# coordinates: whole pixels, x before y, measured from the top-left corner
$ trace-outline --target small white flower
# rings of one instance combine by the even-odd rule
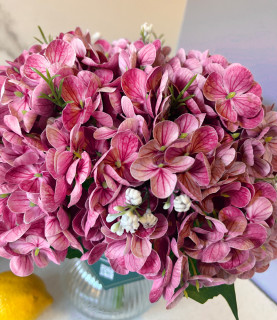
[[[174,207],[175,211],[180,212],[185,212],[189,210],[191,205],[191,201],[189,197],[185,194],[181,194],[183,195],[177,196],[174,200]]]
[[[137,190],[132,188],[128,188],[125,193],[126,202],[129,204],[134,205],[140,205],[142,202],[141,192]]]
[[[141,31],[146,35],[150,33],[152,33],[153,28],[153,24],[150,24],[146,22],[145,23],[141,25]]]
[[[131,211],[129,211],[125,214],[123,215],[120,221],[120,226],[127,232],[133,233],[138,229],[139,225],[138,219],[137,215],[133,214]]]
[[[95,32],[91,37],[91,42],[95,42],[101,38],[101,36],[100,32]]]
[[[170,202],[165,202],[163,206],[163,209],[166,210],[170,208]]]
[[[141,224],[142,224],[145,229],[151,228],[157,224],[158,218],[152,214],[151,210],[148,208],[143,216],[138,219]]]

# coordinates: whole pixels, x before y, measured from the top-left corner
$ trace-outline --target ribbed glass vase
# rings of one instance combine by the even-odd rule
[[[68,261],[64,264],[63,277],[63,281],[66,294],[70,300],[79,311],[92,319],[131,319],[145,312],[150,306],[149,297],[149,293],[152,285],[151,281],[145,279],[122,285],[121,286],[105,290],[99,282],[92,270],[87,263],[82,261],[73,259]]]

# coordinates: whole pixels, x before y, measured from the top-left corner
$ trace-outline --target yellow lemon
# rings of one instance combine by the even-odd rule
[[[27,277],[19,277],[9,271],[0,273],[0,320],[34,320],[43,312],[45,308],[53,302],[53,299],[47,291],[43,281],[37,276],[33,274]]]

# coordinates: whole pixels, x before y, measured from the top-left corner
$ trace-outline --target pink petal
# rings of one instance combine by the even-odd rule
[[[138,271],[140,274],[155,275],[158,273],[161,267],[161,261],[159,256],[155,250],[152,250],[150,255],[147,258],[142,268]]]
[[[151,190],[154,195],[158,198],[163,199],[169,197],[172,193],[173,192],[177,182],[177,176],[169,171],[168,169],[163,168],[159,168],[156,172],[154,177],[153,175],[151,179],[150,180]]]
[[[44,98],[39,97],[43,94],[49,95],[51,92],[50,88],[49,88],[48,84],[43,81],[34,89],[32,96],[32,111],[39,115],[46,117],[48,117],[52,115],[55,109],[55,104],[50,101],[49,100]]]
[[[131,244],[131,248],[132,252],[136,257],[141,258],[147,257],[151,254],[152,246],[151,242],[148,239],[136,237],[137,236],[133,236],[132,239]]]
[[[112,138],[117,132],[117,130],[106,127],[100,127],[102,128],[97,128],[93,135],[93,137],[97,140],[106,140]]]
[[[68,145],[69,147],[69,136],[65,134],[60,130],[57,127],[50,125],[49,124],[46,128],[46,135],[49,142],[55,149],[60,150],[58,149],[64,150]]]
[[[171,121],[165,121],[160,122],[156,125],[153,131],[153,135],[155,140],[161,145],[159,146],[168,146],[172,143],[178,138],[179,134],[179,129],[177,124]]]
[[[156,165],[154,165],[152,157],[141,157],[143,158],[138,158],[137,160],[133,162],[130,169],[132,176],[136,179],[140,181],[146,181],[153,177],[157,173],[158,169]]]
[[[183,156],[179,157],[176,157],[176,158],[172,160],[167,162],[167,169],[171,171],[172,173],[183,172],[187,170],[193,165],[195,161],[194,158],[187,156]],[[169,151],[168,149],[167,151]]]
[[[234,269],[240,265],[242,265],[249,257],[249,251],[243,251],[232,249],[230,253],[231,255],[231,259],[224,263],[220,263],[220,266],[224,269],[228,270],[229,269]]]
[[[58,63],[61,65],[67,65],[71,67],[73,66],[76,58],[76,54],[74,49],[73,48],[68,42],[58,39],[57,40],[53,40],[48,46],[46,49],[45,54],[46,58],[53,64]]]
[[[23,213],[30,208],[30,200],[27,198],[26,193],[27,192],[19,191],[14,191],[10,196],[7,204],[9,208],[12,212],[19,213]]]
[[[88,263],[89,265],[93,264],[99,260],[104,253],[106,249],[107,245],[106,243],[98,243],[100,244],[95,245],[93,249],[90,252],[88,259]]]
[[[27,78],[38,81],[42,78],[35,72],[30,68],[34,68],[38,70],[45,75],[46,75],[46,69],[49,68],[49,63],[42,55],[38,54],[31,54],[33,55],[29,55],[24,65],[23,71]]]
[[[57,209],[58,205],[55,203],[54,196],[54,192],[52,188],[47,184],[44,182],[42,182],[41,185],[40,191],[41,199],[43,206],[44,209],[48,212],[53,212]]]
[[[256,223],[260,223],[264,221],[270,217],[273,211],[273,208],[271,203],[268,199],[263,197],[259,197],[247,206],[246,211],[246,216],[250,221],[251,222]]]
[[[193,153],[201,153],[199,152],[207,153],[213,150],[217,146],[218,142],[218,137],[217,133],[214,128],[213,128],[209,126],[203,126],[195,131],[192,137],[191,141],[190,152]]]
[[[135,114],[133,105],[131,101],[128,97],[124,96],[123,96],[121,100],[122,109],[127,118],[132,118],[136,116],[136,114]]]
[[[11,115],[5,115],[4,118],[5,125],[12,131],[17,134],[17,135],[22,136],[22,134],[19,122],[17,118],[15,116]]]
[[[259,246],[263,245],[266,240],[267,236],[267,233],[266,228],[259,224],[253,223],[249,224],[248,224],[246,229],[243,235],[245,237],[251,241],[252,241],[255,247],[256,248],[261,247]]]
[[[152,239],[157,239],[162,237],[163,236],[164,236],[168,229],[168,222],[165,216],[161,214],[155,214],[155,215],[158,219],[158,220],[155,226],[155,230],[152,233],[149,238]]]
[[[230,206],[224,208],[220,211],[218,216],[219,220],[223,222],[228,230],[228,235],[232,237],[235,237],[239,235],[242,235],[245,230],[247,225],[247,221],[242,211],[234,207]]]
[[[71,75],[72,76],[67,76],[64,80],[62,88],[62,98],[66,101],[72,101],[76,104],[79,105],[81,100],[82,102],[83,100],[83,96],[85,91],[85,87],[83,83],[78,77]]]
[[[111,146],[117,150],[118,150],[119,156],[119,161],[123,162],[127,162],[130,157],[135,153],[137,152],[138,146],[138,138],[134,133],[130,131],[125,131],[127,132],[120,132],[116,134],[113,138],[111,142]]]
[[[244,187],[241,187],[240,190],[230,191],[229,190],[228,195],[230,195],[231,199],[231,204],[236,207],[241,208],[245,207],[250,201],[251,199],[251,195],[250,190]]]
[[[69,104],[67,104],[62,113],[62,119],[64,127],[69,131],[71,131],[73,127],[77,124],[81,123],[81,122],[83,115],[83,110],[77,104],[73,103]]]
[[[124,256],[124,254],[126,246],[126,240],[122,240],[124,241],[119,241],[113,242],[109,244],[108,244],[107,248],[105,252],[105,256],[109,259],[116,259],[120,257]]]
[[[260,195],[260,196],[268,198],[271,202],[276,202],[277,198],[277,194],[276,191],[272,185],[266,182],[257,182],[259,183],[255,183],[254,186],[256,193],[256,195]]]
[[[142,268],[145,263],[147,259],[147,257],[141,258],[137,257],[131,252],[130,252],[124,256],[125,264],[126,268],[130,271],[132,272],[136,272]]]
[[[251,73],[248,69],[243,66],[239,64],[232,64],[226,68],[223,77],[224,86],[227,90],[229,92],[236,92],[236,94],[239,94],[247,92],[252,86],[253,84],[253,77]]]
[[[228,244],[224,243],[226,242],[219,242],[213,243],[208,246],[203,250],[202,257],[201,261],[204,262],[208,263],[219,262],[225,258],[228,254],[230,251]]]
[[[264,111],[262,108],[259,113],[256,116],[252,118],[248,118],[240,117],[239,120],[241,127],[247,129],[253,129],[257,127],[262,121],[264,117]]]
[[[16,256],[11,259],[10,264],[10,268],[13,273],[18,276],[23,277],[28,276],[33,273],[34,268],[33,263],[33,262],[30,256],[20,255],[21,256]]]
[[[225,98],[227,95],[227,93],[224,87],[223,86],[223,79],[221,75],[217,73],[214,72],[210,74],[207,79],[203,89],[203,93],[206,98],[211,101],[215,101],[221,99],[225,99]]]
[[[248,118],[252,118],[256,116],[258,114],[261,109],[262,104],[261,99],[254,94],[252,93],[247,93],[240,96],[235,96],[232,100],[232,105],[235,111],[242,117]]]
[[[181,133],[191,133],[198,129],[199,127],[199,123],[196,117],[191,114],[187,113],[182,115],[175,120],[175,123],[179,126],[180,132]]]
[[[199,153],[195,158],[195,161],[191,168],[190,167],[189,172],[192,178],[201,186],[205,186],[209,185],[211,175],[209,162],[208,161],[206,157],[205,157],[203,153]]]
[[[202,200],[202,195],[201,190],[199,186],[195,181],[191,174],[189,172],[185,172],[183,173],[178,175],[178,181],[180,185],[180,189],[191,198],[195,200],[200,201]]]
[[[122,88],[127,97],[128,97],[134,102],[141,103],[141,104],[145,103],[146,99],[146,85],[147,77],[145,72],[139,69],[134,68],[127,71],[122,75]]]
[[[141,66],[152,65],[154,62],[156,58],[156,51],[155,46],[151,43],[150,43],[146,45],[141,49],[140,49],[137,56],[138,60],[138,62]]]
[[[233,108],[232,99],[228,99],[230,100],[217,100],[216,103],[216,111],[221,117],[234,123],[235,122],[237,121],[237,114],[235,110]]]

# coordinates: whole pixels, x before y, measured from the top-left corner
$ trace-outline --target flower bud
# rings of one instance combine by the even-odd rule
[[[152,214],[151,210],[148,208],[143,216],[139,218],[139,222],[142,224],[145,229],[151,228],[157,224],[158,218]]]
[[[141,192],[137,190],[132,188],[128,188],[125,193],[126,202],[129,204],[134,205],[140,205],[142,202]]]
[[[190,199],[186,194],[184,194],[177,196],[174,200],[174,207],[175,211],[180,212],[187,212],[190,208],[191,204],[191,200]]]

